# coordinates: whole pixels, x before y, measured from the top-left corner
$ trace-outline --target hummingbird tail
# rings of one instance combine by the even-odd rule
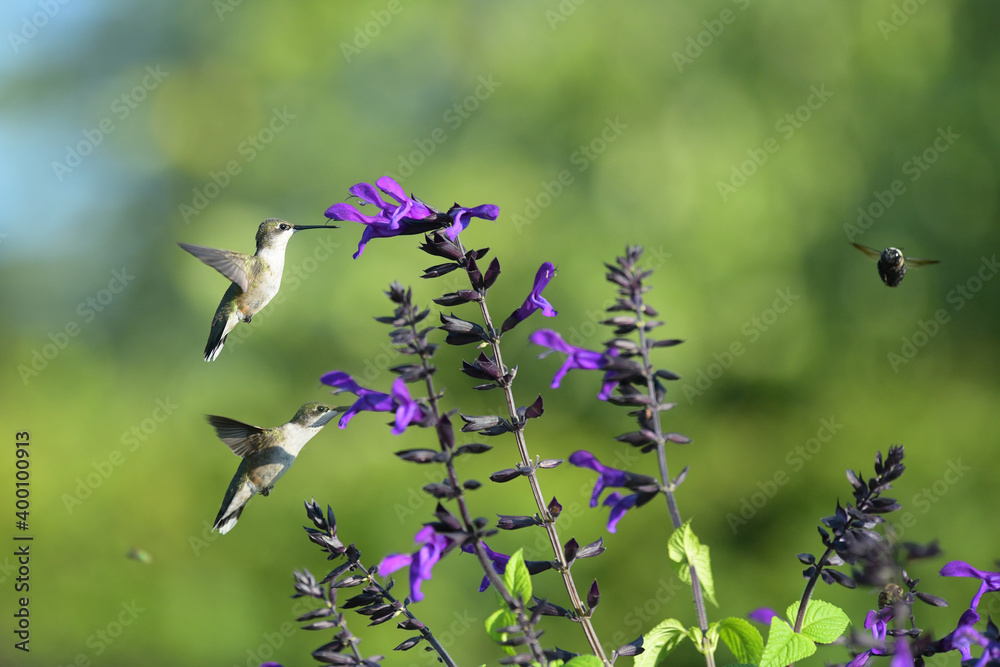
[[[220,534],[225,535],[235,526],[245,506],[244,505],[227,515],[220,515],[217,519],[213,527],[213,532],[217,530]]]
[[[232,328],[227,320],[220,320],[213,323],[204,353],[204,361],[209,362],[214,361],[220,354],[229,332]]]

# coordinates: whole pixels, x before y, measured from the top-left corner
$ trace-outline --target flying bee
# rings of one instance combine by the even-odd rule
[[[877,270],[883,282],[890,287],[895,287],[899,285],[905,276],[908,266],[914,268],[931,264],[939,263],[939,260],[923,259],[904,257],[898,248],[891,247],[884,249],[881,253],[873,248],[856,243],[851,244],[870,258],[878,261]]]
[[[887,606],[894,605],[903,601],[904,595],[904,591],[902,587],[894,583],[888,583],[879,591],[878,602],[878,607],[880,610]]]

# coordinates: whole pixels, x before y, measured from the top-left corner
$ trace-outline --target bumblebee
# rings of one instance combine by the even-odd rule
[[[894,605],[903,601],[904,595],[904,591],[902,587],[894,583],[888,583],[879,591],[878,602],[878,609],[881,610],[887,606]]]
[[[931,264],[939,263],[939,260],[911,258],[903,256],[899,249],[892,247],[887,248],[880,252],[870,247],[855,243],[851,244],[870,258],[878,261],[877,270],[884,284],[889,287],[895,287],[899,285],[905,276],[908,266],[915,268]]]

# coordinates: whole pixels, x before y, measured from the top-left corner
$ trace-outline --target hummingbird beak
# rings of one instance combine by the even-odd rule
[[[304,230],[313,229],[331,229],[338,228],[338,226],[320,225],[292,225],[292,229],[296,232]]]
[[[340,414],[344,411],[331,410],[325,413],[314,422],[313,427],[318,428],[324,426],[331,421]]]

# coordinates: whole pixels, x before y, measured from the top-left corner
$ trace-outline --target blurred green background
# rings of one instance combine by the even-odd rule
[[[491,309],[501,319],[521,302],[541,261],[553,261],[560,271],[546,292],[560,317],[533,319],[504,338],[507,362],[518,365],[519,404],[544,396],[546,415],[529,427],[529,445],[541,457],[563,457],[582,447],[643,472],[656,467],[611,438],[631,427],[623,410],[596,401],[599,376],[575,372],[558,391],[547,388],[560,355],[538,362],[526,334],[551,325],[575,343],[597,349],[608,332],[595,324],[614,293],[601,268],[630,242],[645,245],[664,336],[688,341],[660,354],[662,365],[680,374],[666,426],[695,440],[668,453],[672,473],[691,465],[678,505],[712,551],[721,618],[765,605],[783,609],[802,593],[798,552],[822,550],[814,526],[850,497],[845,468],[871,475],[874,452],[904,442],[908,470],[894,490],[911,517],[904,540],[941,539],[946,557],[917,565],[922,589],[949,598],[951,610],[918,609],[922,625],[947,633],[975,589],[972,581],[937,579],[938,567],[955,557],[989,569],[1000,553],[996,517],[998,362],[997,198],[1000,163],[1000,11],[994,2],[875,1],[857,6],[810,2],[314,2],[57,3],[9,2],[0,59],[4,194],[0,203],[4,432],[3,534],[14,533],[14,433],[31,433],[31,654],[13,650],[14,542],[3,548],[1,663],[30,665],[313,664],[308,654],[331,636],[296,629],[291,572],[300,567],[324,575],[328,564],[303,534],[305,498],[335,507],[343,541],[356,543],[368,562],[405,550],[434,505],[419,491],[437,472],[400,462],[391,451],[433,445],[428,431],[390,436],[381,415],[361,415],[344,432],[332,426],[317,437],[270,497],[253,499],[235,531],[224,537],[207,532],[238,461],[212,434],[205,412],[271,427],[288,420],[302,402],[327,398],[318,376],[340,368],[385,391],[391,384],[388,329],[371,318],[391,311],[381,293],[393,279],[411,285],[422,304],[458,284],[417,278],[435,260],[416,251],[417,237],[373,241],[356,261],[357,225],[299,235],[289,244],[282,303],[273,303],[209,365],[201,359],[211,317],[227,281],[177,247],[176,241],[252,252],[255,227],[269,216],[315,225],[352,184],[392,173],[408,191],[436,206],[499,204],[499,222],[474,221],[462,239],[497,254],[505,272],[491,293]],[[596,626],[609,646],[627,642],[668,615],[695,622],[689,593],[676,585],[664,554],[669,522],[661,503],[631,514],[608,536],[604,511],[584,511],[594,475],[568,466],[543,475],[543,488],[567,507],[560,533],[586,543],[604,535],[609,552],[573,568],[581,587],[602,583]],[[474,560],[454,553],[438,570],[415,609],[463,664],[491,663],[501,656],[481,632],[494,595],[478,593]],[[469,394],[460,349],[442,349],[438,359],[446,407],[479,414],[498,409],[499,394]],[[943,260],[888,290],[850,241]],[[472,494],[477,515],[533,513],[526,485],[516,482]],[[517,460],[511,439],[498,438],[490,455],[462,461],[462,474],[482,480]],[[407,635],[348,616],[366,655],[388,652]],[[858,626],[877,597],[821,586],[818,597],[845,606]],[[582,651],[587,647],[577,626],[547,621],[547,644]],[[490,546],[508,553],[537,536],[524,531],[496,536]],[[560,605],[567,602],[551,572],[535,579],[536,591]],[[430,664],[428,653],[392,654],[386,664]],[[678,664],[700,663],[688,646],[677,653]],[[814,660],[844,661],[845,652],[832,648]],[[126,558],[131,548],[148,551],[150,564]]]

